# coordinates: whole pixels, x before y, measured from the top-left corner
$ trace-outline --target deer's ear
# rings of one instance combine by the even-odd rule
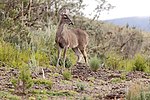
[[[64,15],[66,12],[66,8],[62,8],[64,7],[60,8],[58,12],[59,14],[60,15]]]

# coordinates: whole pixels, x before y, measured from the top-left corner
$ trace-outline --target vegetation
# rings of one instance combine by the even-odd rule
[[[84,91],[85,90],[85,86],[84,83],[79,82],[78,84],[77,82],[77,90],[80,91]]]
[[[134,84],[129,90],[126,96],[126,99],[129,100],[148,100],[150,96],[150,92],[149,88],[147,89],[142,88],[142,86],[138,84]]]
[[[122,61],[122,58],[118,55],[115,53],[110,52],[110,54],[108,54],[106,62],[106,66],[107,66],[111,69],[119,69],[121,61]]]
[[[82,12],[86,5],[84,5],[83,0],[1,0],[0,3],[0,73],[0,80],[3,82],[0,82],[0,99],[20,100],[24,97],[30,100],[44,100],[51,99],[51,97],[56,96],[70,97],[79,96],[79,93],[83,96],[76,99],[87,99],[88,97],[84,93],[93,89],[98,90],[98,88],[94,85],[100,86],[105,83],[108,78],[110,83],[120,83],[128,78],[127,75],[128,72],[137,71],[149,73],[150,71],[150,51],[149,34],[135,28],[123,26],[121,27],[106,23],[97,20],[101,12],[105,10],[109,10],[113,8],[113,6],[104,0],[95,0],[99,3],[95,9],[94,18],[90,19],[84,17],[84,13]],[[75,25],[67,27],[72,28],[80,28],[84,30],[89,34],[90,40],[88,47],[88,56],[90,59],[89,63],[91,70],[87,70],[87,66],[83,66],[73,73],[71,70],[75,67],[81,66],[79,65],[73,66],[76,62],[76,56],[72,50],[68,50],[67,52],[66,69],[60,74],[61,67],[56,68],[55,66],[57,61],[57,51],[55,41],[55,36],[59,19],[59,10],[63,8],[69,9],[69,15]],[[141,100],[149,98],[149,92],[142,89],[136,90],[134,92],[134,85],[129,91],[126,98],[130,100],[134,100],[138,99]],[[126,73],[121,74],[119,78],[114,78],[111,73],[111,70],[116,71],[123,71]],[[103,78],[101,75],[97,77],[95,76],[99,74],[103,74],[98,71],[103,62],[103,67],[108,74],[105,74]],[[90,83],[91,87],[83,83],[83,80]],[[80,72],[81,68],[85,70],[85,72]],[[68,82],[60,83],[64,79]],[[74,88],[78,88],[75,93]],[[74,73],[78,75],[73,77]],[[60,65],[62,65],[62,61],[60,61]],[[61,87],[59,91],[57,87]],[[138,94],[134,94],[137,90]],[[77,81],[81,78],[80,82]],[[97,78],[99,77],[102,79]]]
[[[65,80],[71,80],[72,76],[71,72],[67,70],[65,70],[62,74]]]
[[[37,83],[37,85],[41,85],[41,84],[45,85],[48,89],[51,89],[53,84],[54,83],[50,80],[42,79],[34,79],[33,82],[36,86]]]
[[[134,70],[139,71],[146,71],[148,67],[147,64],[147,62],[144,56],[138,54],[138,55],[135,56],[134,61],[134,65],[133,70],[136,71]]]
[[[13,95],[10,93],[2,91],[0,91],[0,99],[5,100],[5,99],[14,100],[21,100],[21,97],[17,96],[18,95]]]
[[[95,56],[96,57],[91,58],[89,63],[90,65],[90,67],[92,71],[96,71],[100,68],[100,64],[101,64],[100,60]]]
[[[31,74],[30,70],[26,67],[22,67],[20,71],[20,73],[18,77],[18,79],[14,78],[11,80],[13,81],[11,81],[15,88],[15,91],[22,94],[26,94],[28,91],[27,90],[31,88],[33,84],[33,82],[31,78]]]

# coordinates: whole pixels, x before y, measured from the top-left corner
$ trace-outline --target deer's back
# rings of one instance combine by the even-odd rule
[[[66,45],[72,48],[74,48],[78,46],[78,39],[76,34],[73,34],[75,33],[71,31],[73,30],[68,29],[64,29],[62,35],[63,33],[62,37],[63,35],[63,39],[65,39]]]
[[[84,31],[80,29],[72,29],[73,33],[77,36],[78,41],[78,45],[81,46],[86,46],[88,43],[88,34]]]
[[[64,29],[63,31],[63,35],[62,35],[65,42],[61,41],[59,42],[64,43],[66,42],[66,46],[67,45],[72,48],[78,47],[82,47],[87,46],[88,42],[88,34],[84,31],[80,29]]]

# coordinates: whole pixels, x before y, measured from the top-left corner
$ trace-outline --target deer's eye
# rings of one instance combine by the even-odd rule
[[[64,16],[65,19],[67,19],[67,16]]]

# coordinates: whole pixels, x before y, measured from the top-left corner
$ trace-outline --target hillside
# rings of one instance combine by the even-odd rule
[[[148,100],[150,97],[150,34],[135,28],[111,24],[107,22],[88,19],[82,15],[81,10],[84,5],[82,5],[82,0],[77,2],[65,0],[48,0],[44,1],[40,0],[21,0],[3,0],[0,6],[0,29],[0,100],[114,100],[118,99],[122,100]],[[63,54],[58,63],[58,47],[62,42],[56,45],[56,33],[66,32],[67,29],[79,28],[85,31],[89,36],[89,42],[86,49],[89,63],[85,64],[83,57],[80,63],[76,63],[78,58],[73,51],[72,48],[68,48],[67,53],[66,61],[63,60]],[[74,16],[70,13],[68,14],[60,13],[64,6],[64,4],[72,10],[73,10]],[[67,44],[64,38],[63,34],[57,34],[59,40],[65,41],[64,44]],[[62,26],[64,21],[66,22],[64,27],[59,27],[62,31],[58,30],[58,26]],[[61,18],[62,20],[62,25],[59,24]],[[71,21],[75,25],[69,25]],[[57,64],[60,66],[56,67]],[[63,66],[63,61],[65,62]]]
[[[109,22],[117,25],[124,26],[128,24],[130,28],[131,27],[135,27],[140,29],[144,31],[150,32],[150,17],[129,17],[125,18],[121,18],[108,20],[106,20],[104,21]]]

